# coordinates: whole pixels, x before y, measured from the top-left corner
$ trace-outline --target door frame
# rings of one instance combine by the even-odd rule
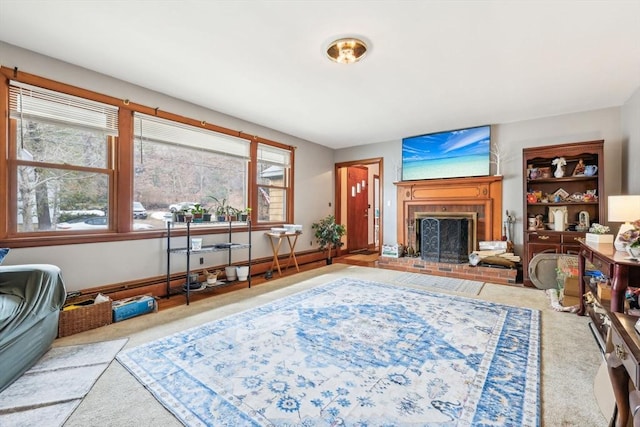
[[[342,194],[342,177],[340,171],[343,168],[354,166],[366,166],[377,165],[378,169],[377,175],[380,182],[378,200],[383,201],[383,157],[371,158],[335,163],[334,167],[335,187],[335,198],[334,202],[336,223],[343,224],[342,211],[342,198],[349,195]],[[383,210],[381,205],[379,221],[380,225],[378,232],[378,240],[380,243],[377,249],[380,252],[383,240]],[[368,225],[373,228],[373,233],[375,233],[374,221]],[[368,199],[368,204],[373,207],[373,201]],[[338,248],[338,255],[342,254],[342,248]],[[368,217],[373,218],[371,214]],[[374,237],[374,245],[375,243],[375,235]]]

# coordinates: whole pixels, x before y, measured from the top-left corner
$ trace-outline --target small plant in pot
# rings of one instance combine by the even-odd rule
[[[228,213],[230,207],[228,204],[226,199],[219,199],[213,196],[209,196],[216,204],[214,209],[217,219],[217,221],[222,222],[226,221]]]
[[[239,220],[242,221],[247,221],[247,220],[249,217],[251,212],[251,208],[249,207],[246,208],[240,212],[240,215]]]
[[[231,206],[228,206],[227,210],[228,220],[231,221],[235,221],[239,218],[240,214],[241,211],[238,209]]]
[[[185,207],[180,210],[176,212],[175,213],[175,221],[178,222],[185,222],[186,220],[186,216],[187,214],[191,214],[189,209],[186,207]]]
[[[332,263],[332,249],[341,247],[344,243],[340,240],[346,233],[345,225],[337,224],[333,215],[328,215],[328,216],[311,225],[320,248],[323,251],[327,250],[327,256],[326,260],[328,265]]]
[[[195,204],[193,208],[191,209],[191,213],[193,217],[194,222],[202,222],[203,220],[203,216],[206,211],[205,207],[204,209],[200,204]]]

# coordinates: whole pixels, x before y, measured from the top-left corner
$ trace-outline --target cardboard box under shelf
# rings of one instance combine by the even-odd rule
[[[563,299],[562,304],[564,307],[569,307],[574,306],[580,304],[581,297],[571,296],[565,295]]]
[[[579,281],[578,277],[570,276],[572,277],[566,277],[564,281],[564,295],[566,296],[581,297],[579,286]]]
[[[113,317],[113,321],[116,322],[120,321],[155,311],[157,311],[157,305],[153,296],[147,295],[138,296],[115,301],[114,300],[112,307]]]
[[[94,300],[88,300],[72,304],[66,305],[60,313],[58,327],[58,337],[64,337],[92,329],[111,324],[112,322],[112,301],[110,299],[99,303],[94,303]]]
[[[603,300],[610,301],[611,299],[611,286],[607,283],[609,282],[599,282],[597,286],[597,293],[598,299]]]

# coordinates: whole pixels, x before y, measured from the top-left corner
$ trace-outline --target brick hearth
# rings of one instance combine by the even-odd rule
[[[518,269],[495,268],[489,267],[471,266],[467,264],[455,264],[426,261],[419,258],[407,257],[395,258],[382,256],[378,258],[378,267],[388,269],[450,277],[501,284],[516,285],[521,279]]]

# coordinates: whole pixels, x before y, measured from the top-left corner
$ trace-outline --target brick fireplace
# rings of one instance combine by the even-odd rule
[[[419,244],[415,235],[416,220],[429,217],[438,218],[468,218],[470,225],[468,234],[470,251],[477,249],[478,241],[500,240],[502,236],[502,176],[497,176],[397,182],[397,229],[398,243],[419,251]],[[380,257],[379,266],[385,268],[486,281],[495,283],[512,284],[517,283],[518,270],[501,269],[486,267],[472,267],[465,263],[443,263],[411,257],[398,258]]]
[[[500,240],[502,236],[502,176],[481,177],[397,182],[397,229],[398,243],[408,245],[408,223],[419,217],[434,214],[438,216],[448,215],[457,216],[467,214],[475,214],[475,241],[482,240]]]

